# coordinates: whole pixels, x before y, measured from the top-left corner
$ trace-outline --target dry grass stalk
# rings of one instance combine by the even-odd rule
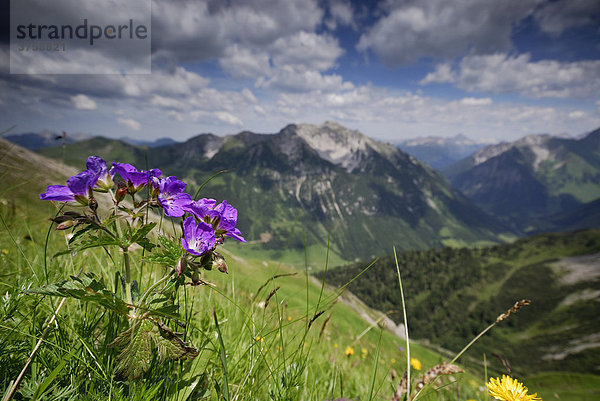
[[[516,301],[512,308],[498,316],[497,320],[496,318],[496,323],[498,323],[507,318],[512,314],[518,312],[522,307],[530,305],[531,301],[526,299],[522,299],[524,300]]]

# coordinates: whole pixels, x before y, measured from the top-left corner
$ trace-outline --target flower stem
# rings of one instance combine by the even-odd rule
[[[131,269],[128,248],[122,248],[123,252],[125,269],[125,284],[126,302],[132,306],[133,302],[131,291]]]

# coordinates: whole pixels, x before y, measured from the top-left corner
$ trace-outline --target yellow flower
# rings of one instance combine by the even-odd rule
[[[490,378],[490,382],[487,385],[489,393],[492,396],[497,400],[506,401],[541,401],[541,398],[537,397],[537,393],[530,395],[527,394],[528,390],[523,384],[512,378],[503,374],[502,379],[498,378]]]
[[[334,348],[338,348],[338,344],[336,343],[334,343],[333,346]]]
[[[264,337],[258,336],[256,336],[256,341],[258,342],[262,342],[260,343],[264,342]]]
[[[367,357],[368,353],[368,349],[364,348],[362,348],[361,351],[362,357],[363,359]]]
[[[292,319],[292,317],[290,316],[288,316],[288,321],[291,321]]]
[[[410,363],[413,369],[417,370],[421,370],[422,366],[421,362],[417,359],[415,358],[411,358]]]
[[[3,255],[6,255],[10,252],[6,249],[2,249],[2,251],[1,251]]]
[[[396,359],[394,358],[392,358],[391,361],[392,364],[395,364],[396,363]]]
[[[352,347],[348,346],[347,346],[345,350],[345,355],[349,357],[354,354],[354,349]]]

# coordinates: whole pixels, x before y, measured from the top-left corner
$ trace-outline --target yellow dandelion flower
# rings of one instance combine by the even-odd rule
[[[541,401],[541,398],[537,397],[537,393],[528,396],[528,389],[523,384],[512,378],[503,374],[502,379],[498,378],[490,378],[490,381],[487,386],[489,394],[497,400],[506,401]]]
[[[6,249],[2,249],[2,251],[1,251],[3,255],[6,255],[10,252]]]
[[[392,364],[395,364],[396,363],[396,359],[394,358],[392,358],[391,361]]]
[[[411,358],[410,363],[412,368],[416,370],[421,370],[422,366],[421,362],[419,360],[415,358]]]
[[[288,321],[291,321],[292,319],[292,317],[290,316],[288,316]]]
[[[333,346],[333,348],[338,348],[338,344],[336,343],[334,343]]]
[[[347,346],[345,350],[345,355],[349,357],[353,355],[354,353],[354,349],[352,347],[348,346]]]
[[[264,337],[258,336],[256,336],[256,341],[258,342],[262,342],[260,343],[264,342]]]

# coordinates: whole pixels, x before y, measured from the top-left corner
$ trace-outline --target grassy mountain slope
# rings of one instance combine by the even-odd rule
[[[525,298],[532,300],[532,305],[502,323],[476,345],[474,355],[489,350],[499,353],[509,360],[517,373],[562,370],[599,374],[597,362],[600,357],[600,347],[597,340],[600,332],[600,324],[597,318],[600,314],[600,230],[592,230],[561,234],[544,234],[520,240],[512,244],[480,249],[442,249],[398,254],[407,298],[409,325],[413,336],[456,350],[480,329],[482,321],[493,322],[499,313],[511,306],[515,301]],[[395,274],[393,256],[380,259],[360,280],[351,285],[350,289],[369,305],[384,311],[397,311],[401,302],[392,284]],[[336,283],[345,282],[364,267],[364,263],[337,268],[327,273],[327,279]],[[398,321],[401,317],[396,313],[393,318]]]
[[[98,138],[68,146],[66,162],[83,159],[90,154],[97,154],[107,159],[131,159],[139,166],[145,166],[144,151],[152,166],[158,166],[166,173],[185,178],[190,184],[191,192],[217,171],[229,170],[209,183],[204,189],[214,197],[227,199],[240,210],[240,226],[257,249],[281,251],[290,247],[298,251],[305,247],[324,246],[331,232],[330,247],[339,260],[353,260],[389,252],[393,243],[408,249],[423,249],[430,246],[490,243],[499,240],[499,233],[509,233],[507,228],[475,207],[463,196],[452,188],[439,173],[392,146],[377,142],[356,131],[351,131],[334,123],[327,123],[321,126],[290,125],[277,134],[268,135],[245,132],[224,138],[208,134],[197,136],[184,143],[144,150],[117,142]],[[57,157],[57,150],[46,149],[43,154]]]
[[[220,385],[223,379],[217,335],[211,313],[215,309],[221,321],[221,331],[228,357],[230,393],[234,399],[273,399],[306,400],[334,398],[368,399],[378,349],[380,353],[374,391],[375,399],[389,399],[405,366],[402,340],[384,330],[379,338],[379,329],[360,316],[368,315],[375,321],[379,315],[357,303],[334,302],[333,291],[325,287],[320,309],[327,310],[310,329],[307,346],[296,348],[306,325],[307,304],[311,318],[322,290],[302,273],[281,262],[239,257],[238,248],[229,243],[225,246],[230,275],[207,271],[204,278],[218,285],[213,291],[208,287],[188,288],[185,298],[196,307],[189,326],[192,334],[189,340],[204,347],[201,356],[180,370],[153,361],[154,371],[135,389],[140,398],[153,388],[160,394],[145,399],[185,399],[193,390],[196,397],[214,400],[221,399]],[[38,194],[49,184],[62,183],[74,170],[0,140],[0,161],[5,168],[2,174],[3,182],[10,184],[0,203],[0,213],[6,223],[0,236],[0,294],[0,334],[3,344],[0,348],[0,393],[4,392],[23,366],[35,341],[40,335],[58,302],[50,298],[23,295],[20,290],[45,283],[58,281],[82,268],[105,277],[110,288],[114,285],[114,264],[103,251],[86,251],[74,258],[47,258],[44,263],[44,240],[49,228],[47,218],[56,211],[49,202],[39,201]],[[123,384],[112,377],[116,349],[103,349],[97,331],[107,319],[98,309],[69,299],[24,378],[17,397],[28,399],[42,384],[49,384],[41,396],[45,399],[59,399],[65,395],[84,400],[110,399],[121,400],[130,399]],[[597,381],[594,375],[560,374],[519,377],[548,400],[556,394],[563,401],[577,401],[597,395]],[[483,372],[479,369],[455,376],[462,396],[482,401],[487,398],[480,388],[483,384]],[[424,370],[449,357],[414,342],[410,352],[423,363],[422,371],[412,373],[418,377]],[[157,266],[134,266],[135,277],[144,287],[150,276],[161,269]],[[456,393],[456,384],[428,396],[424,400],[452,400]],[[49,255],[65,247],[62,233],[53,233],[50,237]],[[269,293],[281,285],[267,308],[261,306]],[[258,293],[258,289],[267,281],[282,273],[296,275],[276,278]],[[499,374],[503,369],[491,360],[490,374]],[[321,252],[316,263],[325,266],[326,255]],[[346,346],[353,347],[355,355],[345,356]],[[321,336],[320,331],[327,316],[329,320]],[[280,332],[277,324],[281,319],[284,324]],[[396,380],[391,380],[391,371],[396,372]],[[182,384],[173,390],[174,382]]]
[[[459,162],[445,170],[445,174],[451,181],[453,185],[486,211],[511,221],[518,227],[527,231],[535,230],[536,218],[545,217],[549,215],[570,212],[583,204],[588,203],[600,198],[600,130],[597,130],[580,139],[572,139],[553,137],[546,135],[529,136],[515,142],[490,146]]]
[[[226,243],[224,253],[229,265],[229,276],[212,270],[204,273],[204,279],[214,283],[215,287],[188,287],[182,297],[196,306],[188,323],[189,341],[202,348],[201,356],[181,369],[153,359],[151,371],[135,389],[138,399],[222,399],[223,372],[218,338],[222,336],[228,359],[228,377],[232,399],[266,399],[307,400],[345,397],[367,399],[372,392],[378,398],[389,399],[399,379],[391,380],[391,370],[402,372],[406,366],[402,339],[377,326],[378,314],[356,302],[351,305],[336,301],[336,292],[313,282],[308,275],[280,262],[238,257]],[[0,236],[0,293],[4,294],[0,301],[0,393],[4,394],[25,363],[32,348],[58,303],[54,298],[23,294],[23,289],[60,281],[82,269],[105,278],[108,288],[115,288],[115,257],[118,266],[118,251],[110,259],[102,249],[84,251],[79,254],[57,258],[44,257],[44,242],[53,208],[50,203],[39,201],[38,194],[47,184],[61,183],[73,173],[71,169],[5,142],[0,142],[0,161],[4,164],[3,181],[11,184],[10,198],[3,194],[1,198],[15,200],[12,208],[0,203],[1,220],[6,223]],[[133,398],[122,383],[113,377],[117,350],[106,346],[102,334],[109,317],[96,307],[69,298],[53,325],[19,388],[17,399],[31,399],[36,391],[43,387],[43,399],[60,399],[64,396],[84,400],[107,399],[124,400]],[[413,344],[411,351],[423,364],[422,372],[446,358],[420,344]],[[134,277],[144,289],[153,275],[161,274],[162,268],[154,265],[133,263]],[[479,398],[480,375],[466,374],[457,376],[462,394]],[[48,256],[65,248],[64,232],[53,232],[50,236]],[[321,309],[326,312],[317,318],[305,338],[307,322]],[[219,316],[222,334],[218,335],[213,320],[213,310]],[[425,399],[445,400],[453,394],[449,393]],[[320,264],[325,265],[328,255],[320,253]],[[275,292],[268,306],[264,304],[270,292]],[[346,347],[352,347],[355,353],[346,357]],[[158,395],[141,395],[155,389]],[[196,387],[196,398],[187,398]],[[132,251],[137,261],[140,251]],[[20,166],[28,171],[25,177]]]

